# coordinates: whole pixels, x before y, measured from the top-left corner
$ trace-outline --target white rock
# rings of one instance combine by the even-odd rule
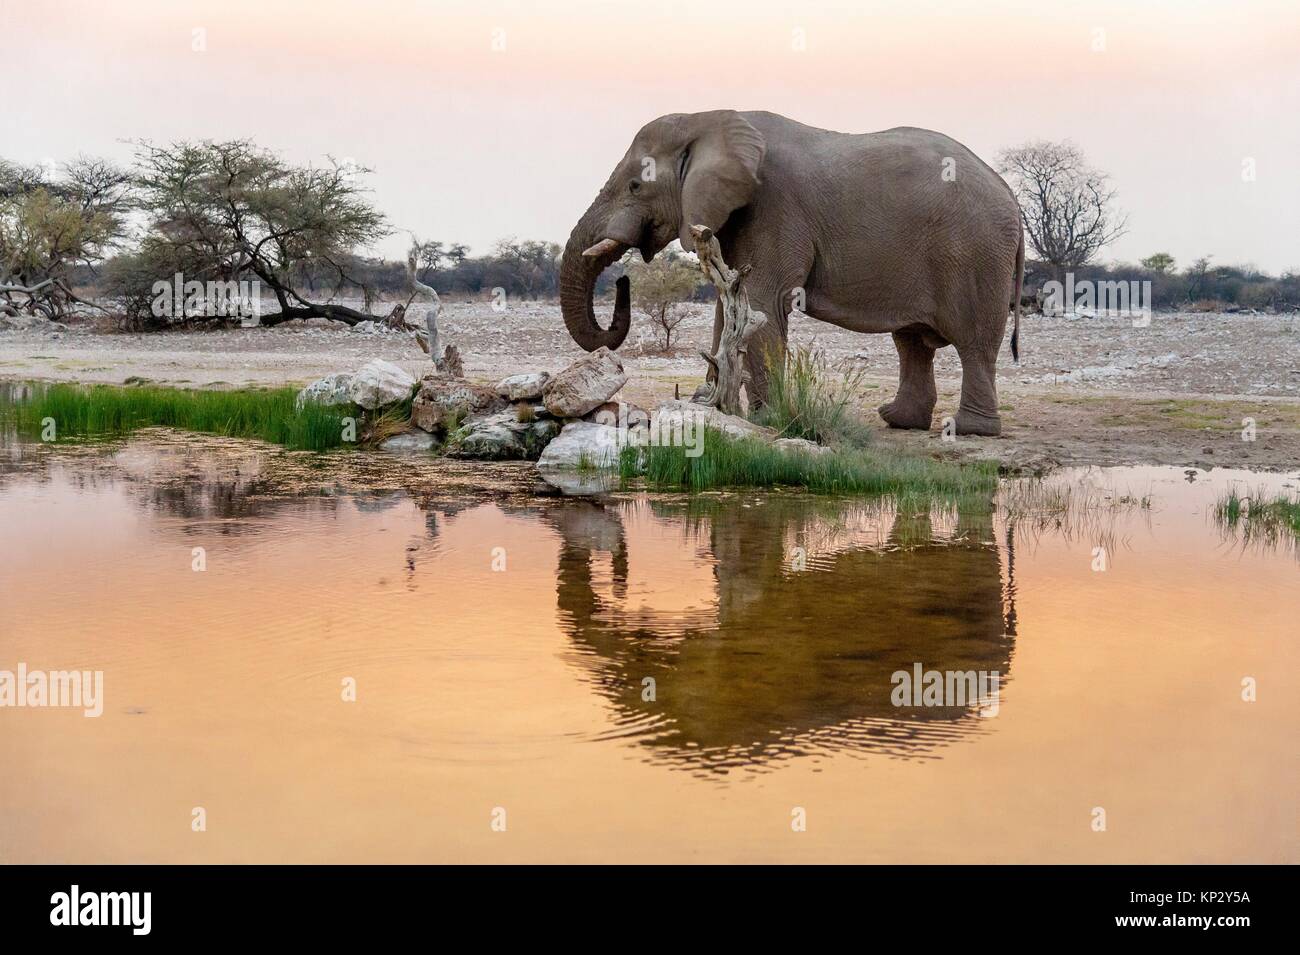
[[[42,316],[32,315],[18,315],[14,316],[0,315],[0,328],[12,330],[23,330],[34,329],[47,332],[54,331],[68,331],[68,326],[48,319]]]
[[[469,418],[452,438],[449,454],[456,457],[490,460],[529,459],[536,460],[548,442],[552,440],[560,429],[558,422],[550,418],[519,422],[515,409],[508,409],[497,413]]]
[[[313,382],[300,391],[296,399],[296,406],[300,407],[308,401],[325,405],[341,405],[351,403],[351,390],[354,376],[349,373],[335,373]]]
[[[741,417],[726,414],[713,407],[700,404],[683,399],[665,401],[659,405],[655,412],[657,426],[662,429],[667,425],[678,427],[708,428],[733,438],[748,437],[773,438],[776,434],[772,430],[755,424]]]
[[[543,391],[543,401],[550,413],[560,418],[573,418],[580,417],[612,398],[626,384],[627,378],[620,358],[604,346],[584,356],[556,375],[547,383]]]
[[[413,430],[394,435],[380,443],[379,448],[385,451],[399,453],[426,453],[432,451],[437,445],[437,439],[432,435],[426,432],[418,430]]]
[[[574,421],[565,425],[560,434],[547,444],[538,461],[538,470],[573,470],[583,466],[602,467],[616,465],[622,447],[619,430],[613,426],[584,421]]]
[[[512,402],[538,399],[541,396],[545,387],[551,381],[551,374],[544,372],[519,374],[506,377],[495,385],[496,392]]]
[[[351,326],[351,332],[366,334],[372,334],[381,330],[379,325],[373,321],[363,321]]]
[[[505,403],[494,390],[461,379],[439,374],[430,374],[422,379],[419,391],[412,404],[412,423],[418,428],[431,432],[443,431],[472,414],[486,414],[500,410]]]
[[[354,375],[350,393],[351,400],[364,409],[371,410],[401,401],[411,396],[417,380],[397,365],[380,359],[374,359],[367,363]]]

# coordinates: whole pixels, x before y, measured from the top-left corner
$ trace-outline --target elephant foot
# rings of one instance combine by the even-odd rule
[[[916,402],[908,402],[896,397],[894,400],[880,406],[878,412],[883,420],[892,428],[928,430],[931,426],[933,410],[933,405],[926,406]]]
[[[956,433],[963,435],[986,436],[998,436],[1001,432],[1000,416],[996,414],[986,415],[960,407],[955,419]]]

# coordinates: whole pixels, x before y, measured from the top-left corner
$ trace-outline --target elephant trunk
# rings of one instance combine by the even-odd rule
[[[561,262],[560,293],[562,315],[568,331],[579,346],[589,351],[603,347],[617,349],[625,339],[630,329],[631,314],[630,301],[630,283],[626,276],[618,279],[613,317],[608,329],[602,328],[596,321],[593,302],[595,284],[603,270],[621,257],[630,245],[618,241],[602,242],[605,237],[597,224],[601,218],[592,208],[576,225],[565,248]],[[594,255],[584,256],[584,252],[599,243],[601,247]]]

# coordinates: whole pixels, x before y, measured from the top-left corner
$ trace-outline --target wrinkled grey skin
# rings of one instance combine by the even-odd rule
[[[807,126],[773,113],[720,111],[662,116],[644,126],[570,236],[561,265],[561,302],[565,324],[582,348],[619,347],[631,326],[627,281],[620,280],[610,329],[596,323],[591,294],[600,272],[632,246],[648,261],[676,237],[692,250],[689,226],[700,223],[716,231],[727,263],[754,267],[745,284],[753,305],[772,319],[751,343],[747,360],[750,404],[762,402],[766,393],[765,354],[783,354],[795,290],[804,289],[806,314],[852,331],[892,333],[901,359],[897,397],[879,410],[892,427],[929,428],[937,398],[932,366],[935,349],[952,344],[960,357],[963,381],[955,428],[959,433],[997,435],[1000,430],[995,382],[996,365],[1011,302],[1018,302],[1023,268],[1023,235],[1019,206],[1005,182],[965,146],[939,133],[907,126],[868,134],[844,134]],[[605,238],[617,243],[597,257],[584,257],[582,253]],[[654,180],[645,179],[646,159],[654,159]],[[720,312],[715,320],[714,348],[720,332]]]

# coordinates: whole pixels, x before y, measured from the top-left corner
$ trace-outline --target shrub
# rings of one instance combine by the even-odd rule
[[[861,445],[867,443],[871,429],[856,412],[855,400],[861,389],[864,372],[860,368],[837,373],[831,370],[822,352],[814,349],[790,348],[783,359],[769,354],[767,363],[768,379],[768,402],[753,415],[756,422],[777,429],[783,436],[803,438],[822,444],[842,444]]]

